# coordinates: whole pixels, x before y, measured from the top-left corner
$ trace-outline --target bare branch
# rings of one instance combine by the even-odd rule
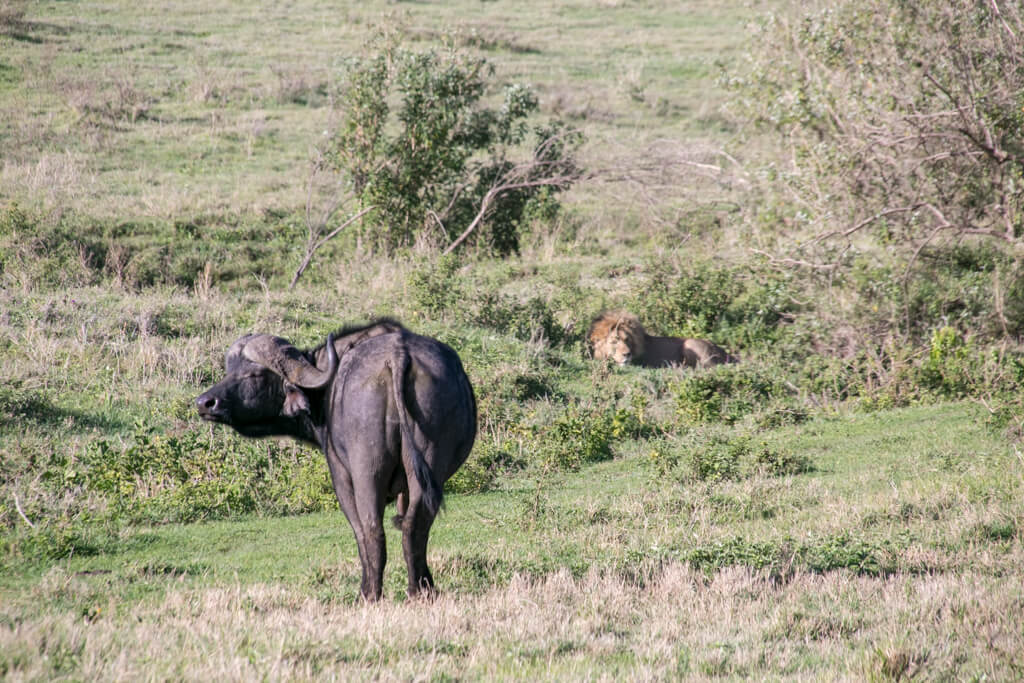
[[[311,228],[311,238],[302,262],[293,276],[289,289],[293,289],[304,272],[310,263],[315,252],[328,241],[336,236],[345,228],[377,207],[371,205],[363,209],[348,219],[328,234],[318,239],[312,238],[313,232]],[[330,217],[329,214],[324,220],[325,224]]]
[[[1008,35],[1009,35],[1013,43],[1017,43],[1017,38],[1016,36],[1004,18],[996,1],[997,0],[990,0],[990,4],[992,7],[994,13],[999,19]]]
[[[885,217],[890,215],[915,211],[921,208],[922,204],[916,204],[911,206],[891,208],[880,211],[869,217],[859,222],[853,226],[842,231],[836,230],[820,234],[811,239],[807,244],[814,244],[836,236],[844,237],[848,237],[867,226]]]
[[[518,189],[547,186],[563,187],[575,180],[578,176],[568,175],[551,176],[532,180],[514,181],[509,179],[509,176],[515,177],[517,168],[512,170],[497,181],[487,192],[481,202],[479,210],[467,228],[443,251],[441,255],[447,255],[460,246],[477,228],[493,207],[494,202],[503,194]]]
[[[16,492],[14,492],[13,495],[16,510],[25,523],[31,528],[35,529],[35,525],[31,522],[25,514],[21,506]]]
[[[772,265],[778,265],[790,267],[795,266],[825,271],[829,270],[833,270],[837,267],[837,262],[829,263],[818,263],[786,257],[780,258],[768,252],[754,248],[750,248],[751,252],[761,255],[767,258]]]

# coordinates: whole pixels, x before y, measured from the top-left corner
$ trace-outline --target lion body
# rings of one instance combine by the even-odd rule
[[[736,358],[717,345],[707,340],[675,337],[659,337],[648,335],[637,317],[625,311],[603,313],[593,320],[588,335],[588,342],[593,351],[594,358],[611,360],[620,365],[633,363],[647,367],[663,367],[676,365],[694,368],[704,368],[726,363],[738,362]]]

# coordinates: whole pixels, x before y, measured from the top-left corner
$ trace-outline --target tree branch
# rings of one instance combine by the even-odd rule
[[[496,201],[502,196],[515,190],[542,187],[550,187],[565,188],[581,178],[583,174],[575,165],[570,157],[564,154],[552,159],[546,158],[556,143],[574,131],[567,132],[549,137],[536,147],[530,160],[510,168],[494,180],[482,199],[478,211],[468,226],[441,254],[447,255],[462,245],[484,220],[493,208]]]
[[[294,274],[290,284],[289,289],[293,289],[304,272],[311,262],[313,255],[321,246],[341,232],[345,228],[377,207],[372,205],[363,209],[356,214],[352,216],[339,226],[322,238],[318,239],[311,238],[302,262]],[[328,215],[324,221],[325,223],[331,217]]]

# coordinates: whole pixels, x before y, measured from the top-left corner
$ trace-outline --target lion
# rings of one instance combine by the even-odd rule
[[[738,362],[737,358],[712,342],[701,339],[670,337],[657,337],[648,335],[637,317],[625,311],[616,311],[601,313],[592,321],[587,338],[595,359],[609,359],[620,365],[633,363],[646,367],[663,367],[677,365],[694,368],[705,368],[721,364]]]

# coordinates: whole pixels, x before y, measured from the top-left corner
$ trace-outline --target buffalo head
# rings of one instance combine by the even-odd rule
[[[320,369],[305,355],[285,340],[271,335],[245,335],[234,343],[225,356],[226,377],[196,399],[199,414],[204,420],[228,424],[244,436],[299,435],[295,425],[296,419],[309,414],[310,406],[306,391],[322,389],[333,379],[339,363],[331,335],[326,345],[328,367]]]

